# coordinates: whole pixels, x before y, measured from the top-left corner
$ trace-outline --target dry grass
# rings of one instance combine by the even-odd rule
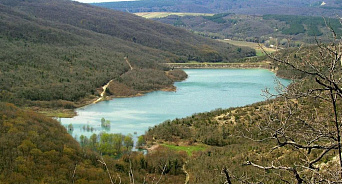
[[[215,14],[199,13],[181,13],[165,12],[139,12],[141,13],[136,13],[134,14],[148,19],[157,18],[162,18],[166,17],[170,15],[185,16],[212,16]]]
[[[249,47],[255,49],[256,51],[256,55],[259,56],[265,55],[260,47],[258,43],[242,41],[231,40],[227,40],[228,39],[224,40],[221,41],[237,46],[245,47]],[[265,51],[271,53],[276,51],[276,49],[275,48],[271,48],[263,47]],[[263,44],[262,46],[264,46]]]

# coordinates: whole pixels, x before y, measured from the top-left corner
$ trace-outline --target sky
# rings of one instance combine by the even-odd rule
[[[115,2],[120,1],[133,1],[131,0],[73,0],[76,1],[84,3],[92,3],[107,2],[112,2],[117,1]]]

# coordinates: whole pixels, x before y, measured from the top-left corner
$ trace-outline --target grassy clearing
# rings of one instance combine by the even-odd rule
[[[242,41],[230,40],[221,40],[224,42],[237,46],[244,47],[248,47],[252,48],[256,50],[256,55],[259,56],[264,56],[265,54],[262,50],[258,44],[258,43]],[[275,52],[276,50],[277,49],[264,47],[264,50],[269,53]],[[264,46],[263,44],[262,46]]]
[[[166,17],[170,15],[185,16],[212,16],[215,14],[199,13],[181,13],[165,12],[139,12],[141,13],[136,13],[134,14],[148,19],[157,18],[162,18]]]
[[[48,117],[52,117],[65,118],[71,118],[77,115],[75,111],[73,110],[68,110],[70,109],[64,110],[57,110],[49,109],[45,109],[43,110],[38,110],[38,112]]]
[[[208,147],[204,145],[199,145],[183,146],[179,146],[168,144],[161,144],[164,146],[169,148],[170,149],[178,151],[184,151],[190,156],[191,156],[193,152],[198,151],[202,151],[206,149]]]
[[[263,51],[258,49],[258,51],[256,48],[256,56],[264,56],[265,54]]]

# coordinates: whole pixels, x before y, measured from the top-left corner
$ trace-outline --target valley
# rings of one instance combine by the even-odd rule
[[[232,13],[248,15],[264,15],[268,14],[293,15],[300,15],[333,17],[339,14],[339,9],[342,3],[338,0],[328,0],[324,1],[326,4],[322,6],[322,1],[312,0],[303,1],[289,0],[260,0],[256,1],[252,0],[236,1],[227,1],[223,0],[213,1],[208,0],[204,1],[188,0],[167,0],[163,1],[153,0],[143,0],[130,2],[125,1],[121,2],[116,2],[94,3],[92,5],[123,11],[134,13],[145,12],[178,12],[201,13]]]
[[[78,184],[133,183],[197,183],[201,184],[218,183],[341,183],[342,154],[341,125],[342,114],[341,65],[341,0],[318,1],[314,0],[246,0],[242,1],[148,0],[85,4],[69,0],[0,0],[0,183],[8,184],[29,183],[73,183]]]
[[[281,48],[292,47],[297,47],[304,44],[316,44],[315,38],[324,42],[330,41],[329,28],[330,25],[340,37],[341,33],[341,26],[337,17],[318,17],[313,16],[269,14],[267,15],[244,15],[232,13],[223,13],[208,16],[183,16],[171,15],[164,17],[157,17],[151,19],[161,22],[183,28],[195,33],[209,38],[234,41],[242,41],[251,42],[250,44],[262,43],[266,47],[271,49],[277,47]]]
[[[2,17],[1,21],[2,25],[0,32],[1,49],[7,51],[2,53],[1,72],[1,84],[0,100],[22,106],[57,109],[61,108],[71,109],[85,105],[101,94],[97,89],[102,87],[111,80],[121,84],[131,91],[141,92],[161,89],[171,85],[173,81],[166,76],[164,70],[169,70],[161,64],[167,62],[185,62],[190,59],[200,62],[232,62],[240,57],[256,55],[254,50],[245,47],[239,53],[237,47],[213,41],[190,33],[181,29],[147,20],[130,14],[98,8],[74,2],[62,1],[40,1],[28,2],[3,0],[0,5]],[[130,65],[125,62],[128,58]],[[154,80],[153,84],[147,81]],[[137,81],[133,85],[132,80]],[[132,66],[136,70],[131,70]]]

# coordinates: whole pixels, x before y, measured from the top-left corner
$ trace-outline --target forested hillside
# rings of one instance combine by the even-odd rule
[[[112,79],[116,81],[127,85],[131,88],[137,90],[154,90],[171,85],[170,80],[163,71],[168,69],[158,64],[165,62],[185,62],[189,60],[196,60],[202,62],[230,62],[242,57],[255,55],[253,50],[244,48],[240,49],[234,46],[217,42],[192,34],[185,30],[147,20],[131,14],[100,8],[67,0],[39,0],[31,1],[9,0],[0,0],[0,54],[0,100],[14,103],[19,105],[58,106],[69,108],[79,106],[73,102],[80,102],[87,97],[93,98],[99,95],[98,89]],[[135,80],[134,76],[138,76],[145,71],[154,75],[148,76],[136,83],[127,80]],[[145,85],[150,79],[154,78],[155,87],[152,83],[147,87],[141,88],[134,85]],[[130,68],[127,61],[133,66],[134,70]],[[52,101],[52,103],[44,103],[40,101]]]
[[[225,13],[229,12],[232,13],[253,15],[276,14],[299,15],[322,16],[336,16],[339,12],[341,5],[341,1],[337,0],[328,0],[324,1],[314,0],[245,0],[241,1],[231,0],[206,0],[202,1],[192,0],[141,0],[139,1],[126,1],[120,2],[98,3],[94,3],[93,5],[134,13],[139,12],[182,12],[205,13]],[[327,4],[322,5],[323,1]]]
[[[278,44],[282,47],[287,46],[289,37],[294,44],[294,41],[299,41],[307,43],[316,43],[315,38],[325,41],[328,41],[331,37],[327,25],[332,27],[340,37],[342,34],[342,27],[338,19],[334,18],[328,18],[307,16],[285,15],[270,15],[256,16],[242,15],[227,13],[220,14],[216,14],[213,16],[181,16],[173,15],[161,18],[155,18],[154,20],[180,27],[185,28],[203,36],[220,39],[227,39],[240,40],[252,42],[256,41],[265,42],[269,45],[274,45]],[[279,39],[277,44],[275,39]]]
[[[180,183],[184,182],[184,175],[181,169],[185,156],[176,152],[160,149],[158,153],[152,153],[148,156],[138,153],[122,154],[120,159],[114,159],[110,153],[113,153],[111,141],[113,136],[120,140],[125,138],[121,134],[111,135],[106,133],[97,136],[93,136],[86,146],[85,141],[81,142],[82,146],[75,140],[71,136],[63,126],[57,121],[31,111],[27,112],[20,109],[11,104],[0,102],[0,183],[8,184],[27,183],[59,183],[94,184],[113,183],[114,181],[124,183],[130,183],[132,178],[138,183],[146,182],[151,183],[157,181],[164,183]],[[119,143],[121,148],[126,148],[126,139]],[[133,177],[129,177],[130,171]]]
[[[317,42],[318,46],[285,49],[272,54],[267,53],[272,63],[272,68],[280,76],[294,79],[290,87],[277,86],[278,94],[263,93],[269,100],[246,106],[195,114],[186,118],[170,120],[150,128],[138,138],[137,145],[150,151],[146,154],[130,151],[133,146],[133,135],[102,133],[79,137],[79,143],[67,132],[74,130],[71,124],[65,128],[57,121],[22,107],[29,106],[75,108],[99,97],[103,89],[105,95],[128,96],[172,86],[173,82],[187,77],[182,70],[171,70],[160,63],[169,62],[233,62],[242,57],[256,55],[254,50],[230,45],[199,36],[183,29],[141,18],[132,14],[114,11],[66,0],[0,0],[0,183],[73,183],[80,184],[113,183],[264,183],[342,183],[342,165],[341,124],[342,120],[341,55],[340,27],[335,27],[337,19],[329,19],[336,31],[332,34],[335,39],[328,44]],[[308,17],[266,15],[252,17],[253,22],[244,22],[245,26],[269,21],[273,23],[267,27],[249,27],[245,32],[238,29],[231,35],[238,37],[238,32],[254,37],[253,29],[270,34],[277,28],[277,33],[289,36],[309,36],[325,34],[322,21]],[[319,1],[248,1],[230,1],[226,5],[242,11],[250,9],[260,10],[263,2],[274,11],[279,10],[278,6],[303,8],[303,12],[323,9]],[[218,25],[236,25],[251,17],[233,14],[219,14],[212,16],[200,16],[186,23],[186,18],[173,17],[179,26],[208,22],[206,29],[218,34]],[[195,10],[224,7],[222,1],[198,1],[191,7]],[[324,8],[327,12],[339,10],[340,1],[330,0]],[[165,9],[172,8],[175,2],[182,8],[184,1],[158,1]],[[109,127],[111,123],[102,118],[101,127]],[[169,7],[162,3],[170,3]],[[106,90],[101,88],[106,84]]]

